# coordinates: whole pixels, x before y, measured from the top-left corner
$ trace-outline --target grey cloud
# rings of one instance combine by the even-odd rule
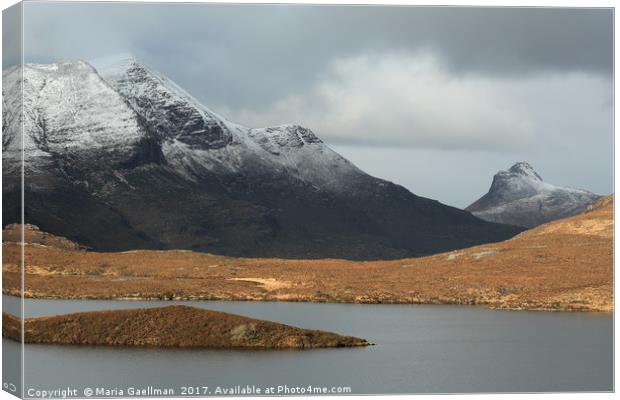
[[[253,125],[301,121],[316,129],[319,135],[364,169],[410,187],[414,192],[462,206],[479,196],[494,172],[518,160],[530,160],[550,182],[610,193],[613,187],[613,127],[612,123],[613,13],[612,9],[407,7],[361,6],[248,5],[133,3],[75,3],[29,2],[25,4],[25,57],[29,62],[53,62],[62,59],[94,59],[111,54],[129,52],[180,84],[207,106],[237,122]],[[392,54],[431,54],[443,69],[428,74],[442,79],[436,80],[437,97],[417,102],[406,98],[405,105],[431,108],[432,112],[412,111],[383,99],[381,109],[396,118],[377,140],[370,140],[375,131],[360,132],[359,126],[383,126],[381,118],[337,120],[338,113],[361,111],[357,101],[372,93],[361,90],[363,78],[334,73],[335,62]],[[331,101],[325,90],[347,90],[346,102]],[[466,96],[441,108],[441,95]],[[470,173],[454,169],[458,162],[476,167]],[[379,145],[382,140],[401,150]],[[417,128],[412,136],[406,124]],[[393,90],[394,95],[403,96],[402,91]]]
[[[533,145],[535,131],[528,110],[521,107],[521,102],[515,102],[509,93],[515,87],[530,84],[529,80],[505,80],[480,76],[455,77],[433,53],[405,53],[383,52],[335,60],[331,65],[330,72],[311,90],[285,97],[257,109],[228,109],[224,106],[216,107],[233,120],[255,127],[297,122],[321,133],[322,137],[334,142],[381,146],[389,145],[447,149],[479,149],[508,152]]]
[[[29,60],[47,62],[62,58],[95,58],[108,53],[131,51],[194,92],[207,103],[214,101],[236,106],[242,103],[251,106],[281,97],[290,91],[299,91],[314,86],[331,59],[389,48],[402,51],[431,49],[439,54],[456,73],[529,74],[547,70],[588,71],[612,76],[612,11],[605,9],[535,9],[347,6],[152,4],[125,3],[37,3],[26,4],[26,53]]]

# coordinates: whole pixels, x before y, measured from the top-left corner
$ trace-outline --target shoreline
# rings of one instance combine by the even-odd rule
[[[243,258],[185,251],[138,250],[109,253],[80,250],[32,228],[33,244],[3,243],[3,293],[31,298],[94,299],[261,301],[285,301],[323,303],[390,304],[442,304],[480,306],[491,309],[541,311],[586,312],[614,312],[613,274],[613,197],[608,197],[598,205],[577,216],[551,222],[526,231],[509,240],[415,258],[373,261],[357,261],[333,259],[314,259]],[[23,260],[24,270],[19,269]]]
[[[146,302],[157,301],[170,302],[174,301],[181,302],[203,301],[208,302],[212,301],[229,302],[294,303],[331,304],[372,305],[403,305],[454,306],[472,307],[494,311],[509,311],[516,312],[523,311],[548,313],[580,313],[601,314],[610,315],[614,313],[614,310],[590,308],[534,307],[517,307],[497,306],[487,303],[474,303],[442,301],[420,302],[416,302],[404,300],[386,301],[339,301],[296,299],[286,299],[270,298],[260,299],[241,297],[182,297],[169,298],[153,297],[103,297],[81,296],[67,297],[45,296],[30,296],[24,296],[25,299],[36,300],[58,300],[89,301],[104,301],[135,302],[142,301]],[[22,296],[3,291],[3,295],[10,296],[16,298],[20,298]]]

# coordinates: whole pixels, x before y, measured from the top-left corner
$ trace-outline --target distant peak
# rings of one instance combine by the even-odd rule
[[[523,172],[527,172],[534,171],[533,167],[527,162],[523,161],[519,161],[521,162],[517,162],[512,166],[510,167],[509,171],[512,172],[516,173]]]
[[[522,161],[514,164],[508,171],[510,174],[525,176],[533,178],[542,182],[542,178],[534,169],[529,163]]]

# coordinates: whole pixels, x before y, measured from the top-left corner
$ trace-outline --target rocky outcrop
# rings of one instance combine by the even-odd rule
[[[40,230],[37,226],[29,224],[24,224],[22,229],[22,224],[10,224],[3,229],[2,234],[2,239],[3,243],[22,243],[22,234],[24,243],[35,244],[69,250],[75,250],[84,249],[77,243],[69,240],[63,237],[57,236]]]

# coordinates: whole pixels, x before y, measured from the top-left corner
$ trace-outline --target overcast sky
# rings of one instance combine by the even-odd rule
[[[547,182],[576,187],[604,194],[613,191],[613,138],[612,45],[613,15],[610,9],[516,9],[349,6],[62,3],[26,3],[24,39],[26,62],[52,62],[65,59],[93,59],[118,53],[129,53],[170,77],[213,110],[236,122],[254,127],[297,122],[310,128],[333,148],[371,174],[402,184],[417,194],[460,207],[467,206],[487,191],[494,173],[520,160],[529,161]],[[17,60],[4,59],[4,67]]]

